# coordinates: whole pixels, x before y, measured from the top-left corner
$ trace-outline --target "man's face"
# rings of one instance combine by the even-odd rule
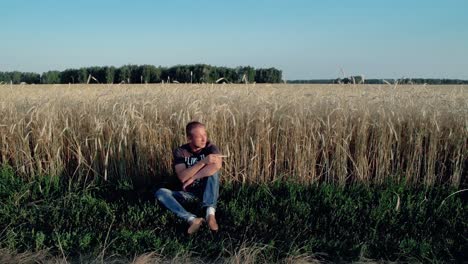
[[[199,127],[193,128],[191,131],[191,136],[188,137],[189,143],[190,143],[197,148],[203,148],[206,146],[207,138],[207,134],[205,128],[206,127],[200,126]]]

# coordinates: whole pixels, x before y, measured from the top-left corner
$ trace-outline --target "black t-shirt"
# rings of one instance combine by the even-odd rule
[[[199,162],[210,154],[220,154],[218,147],[210,142],[207,142],[206,146],[200,152],[196,153],[192,152],[191,148],[190,148],[189,144],[185,144],[179,147],[173,151],[173,167],[179,164],[185,164],[186,168],[188,168]],[[197,179],[191,184],[191,188],[197,187],[200,183],[202,179]]]

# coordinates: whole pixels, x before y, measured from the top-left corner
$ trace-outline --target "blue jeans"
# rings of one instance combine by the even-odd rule
[[[211,207],[216,208],[218,196],[219,196],[219,174],[215,173],[214,175],[208,177],[202,178],[202,184],[198,185],[193,188],[188,187],[186,191],[173,191],[166,188],[161,188],[156,191],[155,194],[156,199],[164,205],[168,209],[174,213],[179,217],[187,221],[191,218],[197,216],[187,211],[180,203],[195,201],[201,198],[202,202],[202,208]]]

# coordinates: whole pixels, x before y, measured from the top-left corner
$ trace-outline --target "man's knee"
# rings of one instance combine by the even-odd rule
[[[166,188],[162,188],[158,189],[155,193],[155,195],[156,199],[160,201],[166,197],[167,197],[171,195],[172,195],[172,191]]]
[[[206,183],[209,185],[219,185],[220,180],[219,178],[219,174],[217,171],[216,173],[209,177],[207,177]]]
[[[208,180],[214,180],[219,181],[219,173],[217,172],[212,175],[213,176],[208,177]]]

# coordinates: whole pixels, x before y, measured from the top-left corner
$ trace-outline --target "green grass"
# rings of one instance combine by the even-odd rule
[[[2,168],[0,174],[0,248],[21,252],[47,249],[57,255],[64,253],[71,256],[102,253],[129,256],[151,251],[170,257],[183,253],[207,260],[230,256],[245,245],[261,246],[265,258],[269,261],[277,261],[292,255],[319,254],[326,260],[356,260],[363,257],[372,259],[433,261],[468,260],[467,231],[468,208],[465,192],[451,196],[442,203],[455,189],[443,186],[429,187],[411,187],[389,183],[378,186],[350,185],[345,187],[328,184],[307,186],[286,182],[276,182],[269,185],[243,186],[230,184],[222,186],[219,205],[217,212],[221,231],[217,234],[211,234],[206,227],[191,238],[185,235],[187,225],[156,203],[150,190],[134,190],[131,182],[97,183],[85,187],[73,184],[61,177],[42,176],[26,182],[15,175],[10,168]],[[194,203],[188,206],[202,216]],[[401,204],[397,209],[398,196]]]

